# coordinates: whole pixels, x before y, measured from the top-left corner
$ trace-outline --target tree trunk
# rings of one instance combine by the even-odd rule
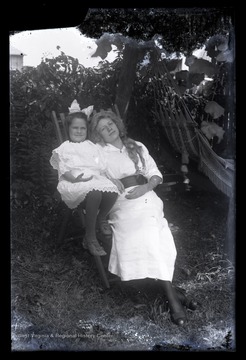
[[[227,159],[235,159],[235,70],[233,64],[227,64],[226,72],[227,80],[225,86],[225,104],[224,123],[223,127],[225,131],[224,137],[225,141],[225,147],[224,151],[221,156]]]
[[[224,246],[224,253],[226,258],[233,264],[235,264],[235,257],[236,235],[235,237],[236,229],[236,213],[235,194],[235,190],[236,192],[235,185],[235,178],[233,178],[232,191],[231,197],[230,197],[228,214],[227,219],[227,229],[225,241]]]
[[[141,53],[141,49],[135,46],[136,47],[126,44],[123,54],[123,60],[122,67],[119,78],[119,82],[115,100],[115,105],[117,106],[119,113],[123,120],[125,120],[131,96],[134,83],[136,76],[136,70],[137,64],[140,58]]]

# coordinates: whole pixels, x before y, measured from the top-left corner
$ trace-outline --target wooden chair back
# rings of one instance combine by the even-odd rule
[[[64,113],[60,113],[58,118],[55,111],[53,111],[51,112],[51,116],[54,126],[58,141],[59,139],[60,144],[66,140],[67,138],[68,140],[68,136],[65,124],[65,115]]]

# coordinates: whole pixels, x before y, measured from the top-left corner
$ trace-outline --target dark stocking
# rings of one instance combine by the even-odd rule
[[[117,198],[118,194],[116,193],[106,192],[104,192],[100,195],[102,195],[101,202],[99,210],[98,219],[99,221],[104,220],[105,220],[107,216],[114,204]]]
[[[111,235],[111,229],[106,219],[107,215],[114,204],[118,195],[117,193],[106,192],[102,192],[94,190],[87,194],[86,199],[86,203],[85,207],[86,213],[86,237],[87,247],[93,255],[97,255],[102,256],[107,254],[100,245],[97,240],[96,235],[96,224],[98,223],[101,232],[105,235]]]
[[[101,256],[106,255],[106,253],[102,247],[100,245],[96,237],[96,223],[99,207],[101,203],[102,198],[102,194],[100,191],[96,191],[92,190],[94,191],[89,192],[86,197],[86,203],[85,207],[86,213],[85,217],[86,219],[86,238],[84,244],[85,247],[88,248],[92,255],[96,255]]]
[[[165,293],[165,295],[167,299],[171,315],[171,318],[174,323],[178,325],[182,325],[184,324],[186,320],[186,316],[185,311],[177,295],[177,294],[170,281],[163,281],[159,280],[162,287]]]
[[[102,193],[99,191],[92,191],[87,194],[86,199],[86,207],[85,205],[86,213],[86,233],[87,237],[96,237],[96,223],[99,207],[101,203],[102,197]]]

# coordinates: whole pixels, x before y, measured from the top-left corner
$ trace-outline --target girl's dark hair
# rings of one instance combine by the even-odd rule
[[[137,144],[135,140],[132,139],[127,136],[127,131],[122,119],[110,109],[108,110],[101,110],[98,112],[93,114],[90,122],[89,129],[89,137],[91,141],[95,143],[99,143],[103,146],[105,146],[104,142],[97,130],[97,125],[101,119],[109,118],[115,123],[119,130],[120,137],[127,150],[128,154],[130,158],[134,163],[137,172],[139,172],[139,167],[138,162],[140,157],[143,166],[145,169],[145,161],[143,157],[143,148]]]
[[[81,112],[73,112],[75,113],[70,113],[66,116],[65,121],[65,126],[67,137],[70,141],[69,134],[69,128],[72,122],[75,118],[77,118],[85,120],[87,127],[88,130],[88,125],[87,118],[86,114],[85,114]],[[88,138],[88,133],[87,136]]]

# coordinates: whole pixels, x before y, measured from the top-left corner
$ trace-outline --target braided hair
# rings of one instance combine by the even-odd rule
[[[95,143],[99,143],[103,146],[106,146],[102,138],[96,129],[98,124],[101,119],[108,118],[112,120],[115,123],[119,130],[120,137],[123,143],[127,150],[129,157],[133,162],[135,166],[136,172],[137,173],[141,172],[140,171],[138,163],[140,159],[144,168],[145,168],[145,161],[143,155],[143,150],[142,146],[138,145],[135,140],[132,139],[127,136],[127,131],[122,119],[110,109],[108,110],[101,110],[98,112],[93,114],[89,124],[90,124],[89,129],[89,137],[91,141]]]

